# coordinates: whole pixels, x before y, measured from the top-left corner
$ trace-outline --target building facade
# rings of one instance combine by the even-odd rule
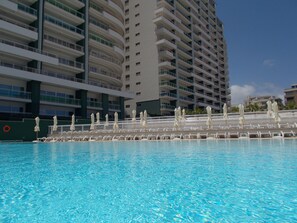
[[[139,112],[146,109],[150,115],[170,115],[174,113],[174,108],[179,106],[189,110],[211,106],[214,111],[221,111],[224,103],[230,104],[230,95],[228,65],[225,39],[223,33],[223,25],[216,15],[215,0],[125,0],[125,56],[123,80],[123,90],[132,91],[136,93],[135,99],[125,101],[126,115],[129,116],[134,108]]]
[[[278,105],[282,105],[282,99],[275,96],[255,96],[253,97],[247,97],[247,99],[245,101],[245,107],[249,107],[251,105],[257,105],[259,110],[266,110],[267,108],[267,101],[269,101],[269,99],[272,103],[277,101]]]
[[[291,88],[287,89],[284,90],[285,96],[285,102],[286,104],[291,103],[295,103],[293,104],[297,105],[297,84],[293,85],[292,84]]]
[[[22,117],[29,116],[50,116],[57,115],[61,117],[68,117],[73,114],[83,118],[89,117],[90,113],[99,111],[101,115],[112,114],[116,111],[120,113],[120,117],[124,117],[124,100],[133,97],[132,93],[122,92],[122,65],[124,58],[124,4],[122,0],[6,0],[0,2],[0,110],[1,116],[18,116]]]

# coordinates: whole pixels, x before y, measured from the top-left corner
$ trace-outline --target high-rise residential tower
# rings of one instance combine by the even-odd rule
[[[125,56],[123,80],[123,90],[136,92],[136,97],[125,102],[126,114],[130,115],[133,108],[139,112],[145,109],[152,115],[168,115],[174,113],[174,108],[180,106],[186,109],[204,108],[209,105],[216,111],[220,111],[225,103],[230,104],[230,95],[228,65],[226,49],[226,44],[223,33],[223,25],[216,15],[215,0],[125,0]]]
[[[69,116],[74,113],[85,119],[90,113],[100,111],[102,115],[120,112],[120,116],[124,117],[124,99],[133,98],[133,94],[122,91],[122,65],[124,58],[124,2],[120,0],[0,0],[0,110],[1,116],[18,116],[22,117],[39,115],[44,116]]]

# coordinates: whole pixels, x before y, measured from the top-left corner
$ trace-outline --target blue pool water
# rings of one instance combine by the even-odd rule
[[[250,141],[225,141],[151,142],[69,143],[33,144],[0,144],[0,222],[80,222],[234,222],[297,222],[297,140],[282,140],[252,140]]]

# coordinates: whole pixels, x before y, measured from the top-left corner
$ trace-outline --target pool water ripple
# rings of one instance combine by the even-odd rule
[[[297,140],[252,140],[250,141],[208,141],[168,142],[122,142],[100,143],[60,143],[38,144],[0,144],[0,222],[138,222],[297,222]]]

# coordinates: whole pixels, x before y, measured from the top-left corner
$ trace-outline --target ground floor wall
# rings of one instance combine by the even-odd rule
[[[33,119],[23,119],[19,121],[14,121],[10,120],[6,121],[4,120],[0,120],[0,142],[7,141],[31,141],[35,140],[37,136],[35,132],[34,133],[35,120]],[[48,132],[48,127],[49,125],[53,125],[53,120],[47,119],[41,119],[39,124],[40,126],[40,132],[38,132],[38,136],[39,138],[47,136]],[[90,122],[91,121],[85,119],[81,119],[76,121],[76,124],[85,124]],[[59,125],[70,125],[70,120],[59,120]]]

